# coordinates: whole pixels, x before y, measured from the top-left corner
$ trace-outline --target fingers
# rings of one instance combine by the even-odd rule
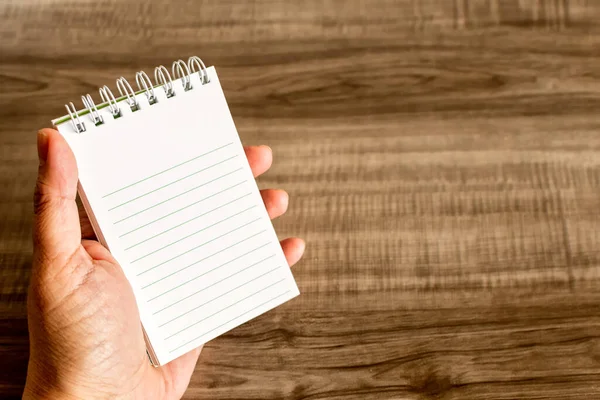
[[[283,190],[271,189],[260,190],[260,193],[270,218],[273,219],[283,215],[287,210],[289,199],[288,193]],[[265,146],[253,146],[245,149],[250,161],[255,176],[262,173],[268,169],[271,163],[271,151],[269,147]],[[78,203],[78,208],[81,231],[81,237],[84,239],[96,240],[96,236],[86,212],[82,205]]]
[[[81,236],[76,198],[78,175],[76,160],[70,148],[64,138],[54,129],[44,129],[38,133],[38,152],[40,163],[34,198],[34,250],[37,255],[49,260],[70,257],[75,251],[79,247]]]
[[[273,219],[278,217],[284,214],[287,210],[288,205],[289,201],[289,196],[285,191],[276,189],[267,189],[265,190],[261,190],[260,193],[270,218]]]
[[[254,177],[256,177],[262,174],[268,170],[271,166],[272,162],[272,151],[270,147],[262,145],[264,146],[250,146],[244,148],[249,164],[253,173]]]
[[[262,145],[264,146],[249,146],[244,149],[250,166],[254,176],[256,177],[264,173],[271,167],[272,161],[272,151],[270,147]],[[271,219],[279,217],[286,212],[288,206],[289,198],[288,194],[282,190],[266,189],[268,190],[261,190],[261,195],[266,208]]]
[[[259,191],[260,193],[270,218],[272,219],[282,216],[287,210],[289,200],[289,196],[284,190],[274,189],[267,189]],[[85,209],[80,205],[78,210],[80,222],[82,239],[88,239],[95,240],[97,239],[90,221]]]
[[[298,238],[288,238],[281,241],[280,243],[289,266],[291,267],[298,262],[304,253],[305,247],[305,243],[302,239]]]

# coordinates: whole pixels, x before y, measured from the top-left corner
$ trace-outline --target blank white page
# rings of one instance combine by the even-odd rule
[[[115,120],[106,108],[100,111],[105,123],[96,127],[83,115],[86,132],[77,133],[69,121],[57,126],[75,153],[79,170],[80,192],[95,220],[97,234],[122,267],[134,291],[153,362],[162,365],[239,325],[283,303],[299,294],[254,180],[230,113],[215,70],[212,66],[208,71],[210,82],[202,86],[198,73],[192,75],[193,90],[184,91],[180,80],[173,81],[176,96],[167,98],[162,88],[155,88],[158,102],[150,106],[144,93],[136,95],[141,109],[133,113],[125,101],[119,102],[123,116]]]

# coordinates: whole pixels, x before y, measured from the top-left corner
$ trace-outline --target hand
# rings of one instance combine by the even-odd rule
[[[39,172],[34,202],[34,257],[28,301],[28,318],[30,341],[30,355],[24,399],[108,399],[179,399],[186,389],[200,353],[199,348],[159,368],[152,367],[147,358],[138,311],[131,288],[120,267],[109,251],[93,238],[93,232],[86,218],[80,219],[76,199],[78,176],[75,158],[66,142],[56,130],[44,129],[38,135]],[[271,150],[266,146],[246,148],[246,155],[255,176],[262,174],[270,167],[272,160]],[[287,210],[288,195],[282,190],[262,190],[261,195],[272,219],[281,215]],[[288,262],[291,266],[301,258],[305,245],[301,239],[291,238],[280,242]]]

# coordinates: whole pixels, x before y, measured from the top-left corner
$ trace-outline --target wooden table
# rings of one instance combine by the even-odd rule
[[[275,151],[275,167],[260,181],[261,187],[282,187],[291,193],[290,212],[275,223],[280,236],[298,235],[307,239],[307,254],[294,273],[303,295],[291,302],[211,342],[204,351],[185,398],[196,399],[592,399],[600,397],[600,2],[584,0],[386,0],[228,1],[4,0],[0,7],[0,391],[5,398],[18,397],[24,382],[28,346],[25,305],[31,258],[31,199],[36,173],[35,131],[64,112],[63,104],[89,92],[97,99],[97,88],[123,75],[131,80],[135,72],[196,54],[217,67],[242,139],[247,144],[269,144]]]

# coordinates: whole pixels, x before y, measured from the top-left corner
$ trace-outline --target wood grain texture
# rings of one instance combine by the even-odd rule
[[[291,194],[290,211],[275,224],[280,236],[303,235],[308,241],[307,255],[294,272],[303,295],[293,301],[207,344],[187,392],[187,399],[445,399],[600,399],[600,25],[600,2],[584,0],[321,0],[291,1],[271,0],[229,1],[5,0],[0,5],[0,330],[0,391],[5,398],[18,397],[24,382],[28,347],[25,303],[31,256],[31,198],[36,172],[35,131],[62,113],[62,105],[107,83],[195,53],[217,68],[243,142],[269,144],[275,150],[275,166],[260,182],[261,187],[282,187]]]

